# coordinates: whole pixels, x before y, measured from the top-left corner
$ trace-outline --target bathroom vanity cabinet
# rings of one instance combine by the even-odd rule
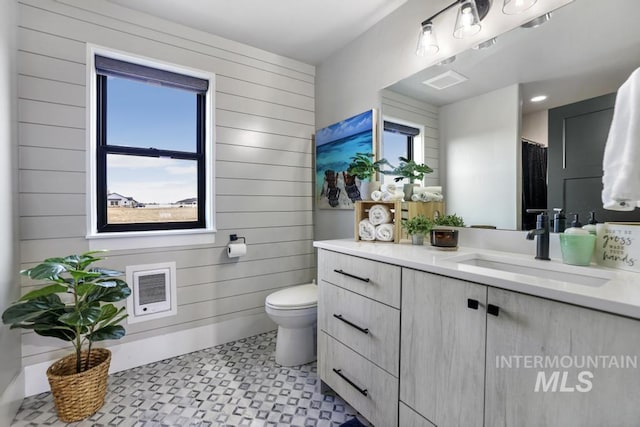
[[[319,300],[318,307],[318,369],[321,380],[328,385],[375,425],[394,427],[398,425],[399,348],[401,268],[394,266],[338,253],[321,250],[319,254],[318,271]]]
[[[376,426],[409,426],[413,427],[452,426],[636,426],[640,415],[640,321],[626,317],[415,269],[346,254],[320,249],[318,267],[320,293],[319,302],[319,377]],[[357,328],[337,319],[333,314],[344,314]],[[338,369],[347,379],[335,374]],[[358,329],[369,329],[368,335]]]

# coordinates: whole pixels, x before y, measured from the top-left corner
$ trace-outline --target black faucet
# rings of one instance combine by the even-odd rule
[[[547,212],[546,210],[536,209],[527,209],[527,213],[538,213],[536,220],[536,229],[528,231],[526,236],[527,240],[533,240],[537,235],[536,250],[536,259],[545,260],[550,260],[549,255],[549,222]]]

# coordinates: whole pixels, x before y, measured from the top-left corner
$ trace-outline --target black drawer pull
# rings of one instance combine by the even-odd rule
[[[492,315],[497,316],[499,316],[500,307],[490,304],[488,304],[487,307],[487,312]]]
[[[478,300],[472,299],[468,299],[467,306],[468,308],[472,309],[477,310],[479,306],[479,304]]]
[[[352,327],[356,329],[365,334],[369,334],[369,329],[367,328],[363,328],[343,318],[344,317],[340,314],[333,314],[333,318],[334,317]]]
[[[339,376],[363,395],[366,396],[368,395],[368,390],[366,389],[362,389],[359,387],[352,381],[343,374],[342,373],[340,369],[337,369],[333,368],[333,371]]]
[[[345,272],[342,270],[334,269],[334,272],[344,275],[348,277],[352,278],[365,282],[370,282],[370,279],[368,278],[364,278]]]

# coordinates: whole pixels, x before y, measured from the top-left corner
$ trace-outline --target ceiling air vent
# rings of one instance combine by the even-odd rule
[[[468,78],[452,70],[443,73],[422,82],[422,84],[429,86],[438,90],[442,90],[449,87],[456,85],[468,80]]]

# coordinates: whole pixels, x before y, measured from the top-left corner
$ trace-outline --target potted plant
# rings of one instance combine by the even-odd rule
[[[373,162],[374,153],[357,153],[352,157],[346,173],[343,177],[345,182],[345,189],[352,201],[363,199],[370,200],[370,195],[372,191],[376,190],[375,185],[375,179],[376,175],[380,170],[381,166],[390,164],[384,158]],[[355,182],[356,177],[360,183],[359,189]]]
[[[462,218],[454,213],[449,215],[442,215],[434,218],[434,228],[431,232],[431,245],[437,247],[454,248],[458,246],[458,230],[454,230],[446,227],[464,227],[464,222]]]
[[[20,272],[34,280],[46,280],[46,285],[26,294],[6,309],[2,315],[2,321],[14,328],[29,329],[40,335],[57,338],[71,343],[76,352],[53,363],[47,373],[59,418],[63,421],[70,422],[81,420],[95,413],[104,403],[111,352],[103,348],[92,348],[94,342],[110,339],[119,339],[125,335],[125,328],[119,324],[127,315],[124,307],[118,308],[112,303],[126,299],[132,293],[126,282],[118,278],[123,272],[90,266],[103,258],[95,256],[99,252],[88,252],[81,255],[71,255],[61,258],[49,258],[32,268]]]
[[[422,181],[425,175],[434,172],[431,168],[425,164],[417,164],[414,160],[410,160],[404,157],[399,157],[400,162],[398,166],[389,171],[383,172],[385,173],[398,176],[393,180],[398,182],[404,179],[408,179],[409,183],[404,185],[405,200],[410,201],[415,181]]]
[[[406,230],[407,234],[411,236],[412,244],[417,245],[423,245],[424,241],[424,235],[428,234],[433,227],[433,221],[421,214],[409,219],[402,219],[402,228]]]

